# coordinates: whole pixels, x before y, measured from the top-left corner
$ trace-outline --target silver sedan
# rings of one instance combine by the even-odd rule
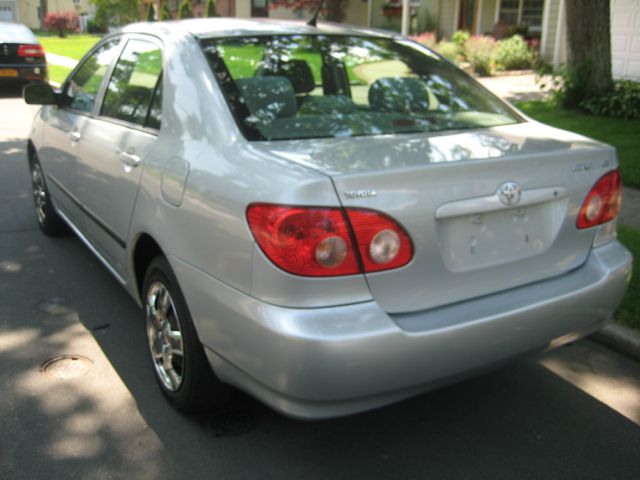
[[[228,402],[233,386],[248,392],[279,411],[297,418],[328,418],[378,407],[459,379],[516,356],[561,345],[597,330],[609,319],[624,294],[630,275],[631,255],[615,238],[621,191],[616,153],[610,146],[537,123],[491,94],[470,77],[425,47],[389,33],[322,24],[212,19],[132,25],[103,39],[83,59],[56,93],[44,84],[25,88],[25,101],[44,105],[35,118],[28,145],[37,220],[45,234],[58,236],[71,228],[143,308],[151,361],[162,392],[176,408],[188,412]]]

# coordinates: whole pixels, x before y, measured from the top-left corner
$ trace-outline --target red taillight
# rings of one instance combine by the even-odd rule
[[[45,53],[43,49],[40,45],[20,45],[18,49],[18,56],[23,57],[44,57]]]
[[[622,195],[619,171],[616,169],[606,174],[597,181],[588,194],[580,210],[577,221],[577,228],[582,229],[588,228],[605,223],[613,219],[618,215],[620,208]]]
[[[346,209],[346,214],[341,208],[316,208],[263,204],[252,204],[247,211],[247,219],[251,230],[259,246],[269,259],[280,268],[290,273],[306,276],[336,276],[363,273],[360,265],[364,265],[364,273],[400,267],[409,262],[413,254],[410,239],[404,230],[392,220],[376,212],[358,209]],[[355,237],[357,244],[357,251],[351,239]]]
[[[358,261],[351,245],[349,227],[341,209],[337,208],[308,208],[284,206],[268,204],[253,204],[247,210],[248,223],[259,246],[271,261],[284,270],[294,274],[309,276],[323,276],[346,275],[359,273]]]

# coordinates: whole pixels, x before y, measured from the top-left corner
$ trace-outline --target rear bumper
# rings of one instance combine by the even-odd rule
[[[17,76],[0,76],[0,83],[13,83],[40,82],[44,82],[48,80],[47,64],[12,65],[0,65],[0,70],[10,71],[15,69]]]
[[[591,333],[609,320],[624,294],[631,269],[631,255],[619,242],[615,241],[592,251],[582,267],[560,277],[489,296],[423,312],[389,316],[374,302],[328,308],[292,309],[269,305],[230,288],[176,259],[171,259],[212,366],[221,379],[251,393],[274,408],[288,415],[301,418],[327,418],[370,409],[425,391],[518,355],[559,345]]]

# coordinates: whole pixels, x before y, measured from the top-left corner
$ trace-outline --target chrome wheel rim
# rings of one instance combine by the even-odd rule
[[[183,343],[180,323],[173,300],[166,286],[157,280],[149,288],[146,299],[145,311],[148,340],[154,366],[157,374],[165,388],[170,391],[175,391],[179,389],[182,383],[184,374],[184,362]]]
[[[45,206],[46,208],[46,193],[42,171],[39,164],[35,163],[32,170],[32,178],[33,196],[38,220],[40,224],[44,223],[46,219]]]

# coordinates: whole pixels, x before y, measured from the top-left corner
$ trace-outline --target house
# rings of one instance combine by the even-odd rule
[[[412,28],[416,32],[436,30],[442,36],[449,37],[457,30],[466,30],[474,34],[494,34],[497,25],[527,25],[529,36],[539,38],[541,56],[556,67],[565,62],[567,53],[565,0],[411,0]],[[640,80],[640,0],[611,0],[612,69],[614,77]],[[354,25],[396,30],[400,30],[401,0],[348,0],[343,21]],[[309,18],[311,13],[296,13],[283,8],[269,9],[269,0],[217,0],[219,13],[240,17]]]
[[[87,0],[0,0],[0,21],[10,21],[22,23],[33,29],[39,29],[43,28],[42,21],[47,12],[64,11],[75,11],[82,15],[92,12],[94,8],[92,4]]]

